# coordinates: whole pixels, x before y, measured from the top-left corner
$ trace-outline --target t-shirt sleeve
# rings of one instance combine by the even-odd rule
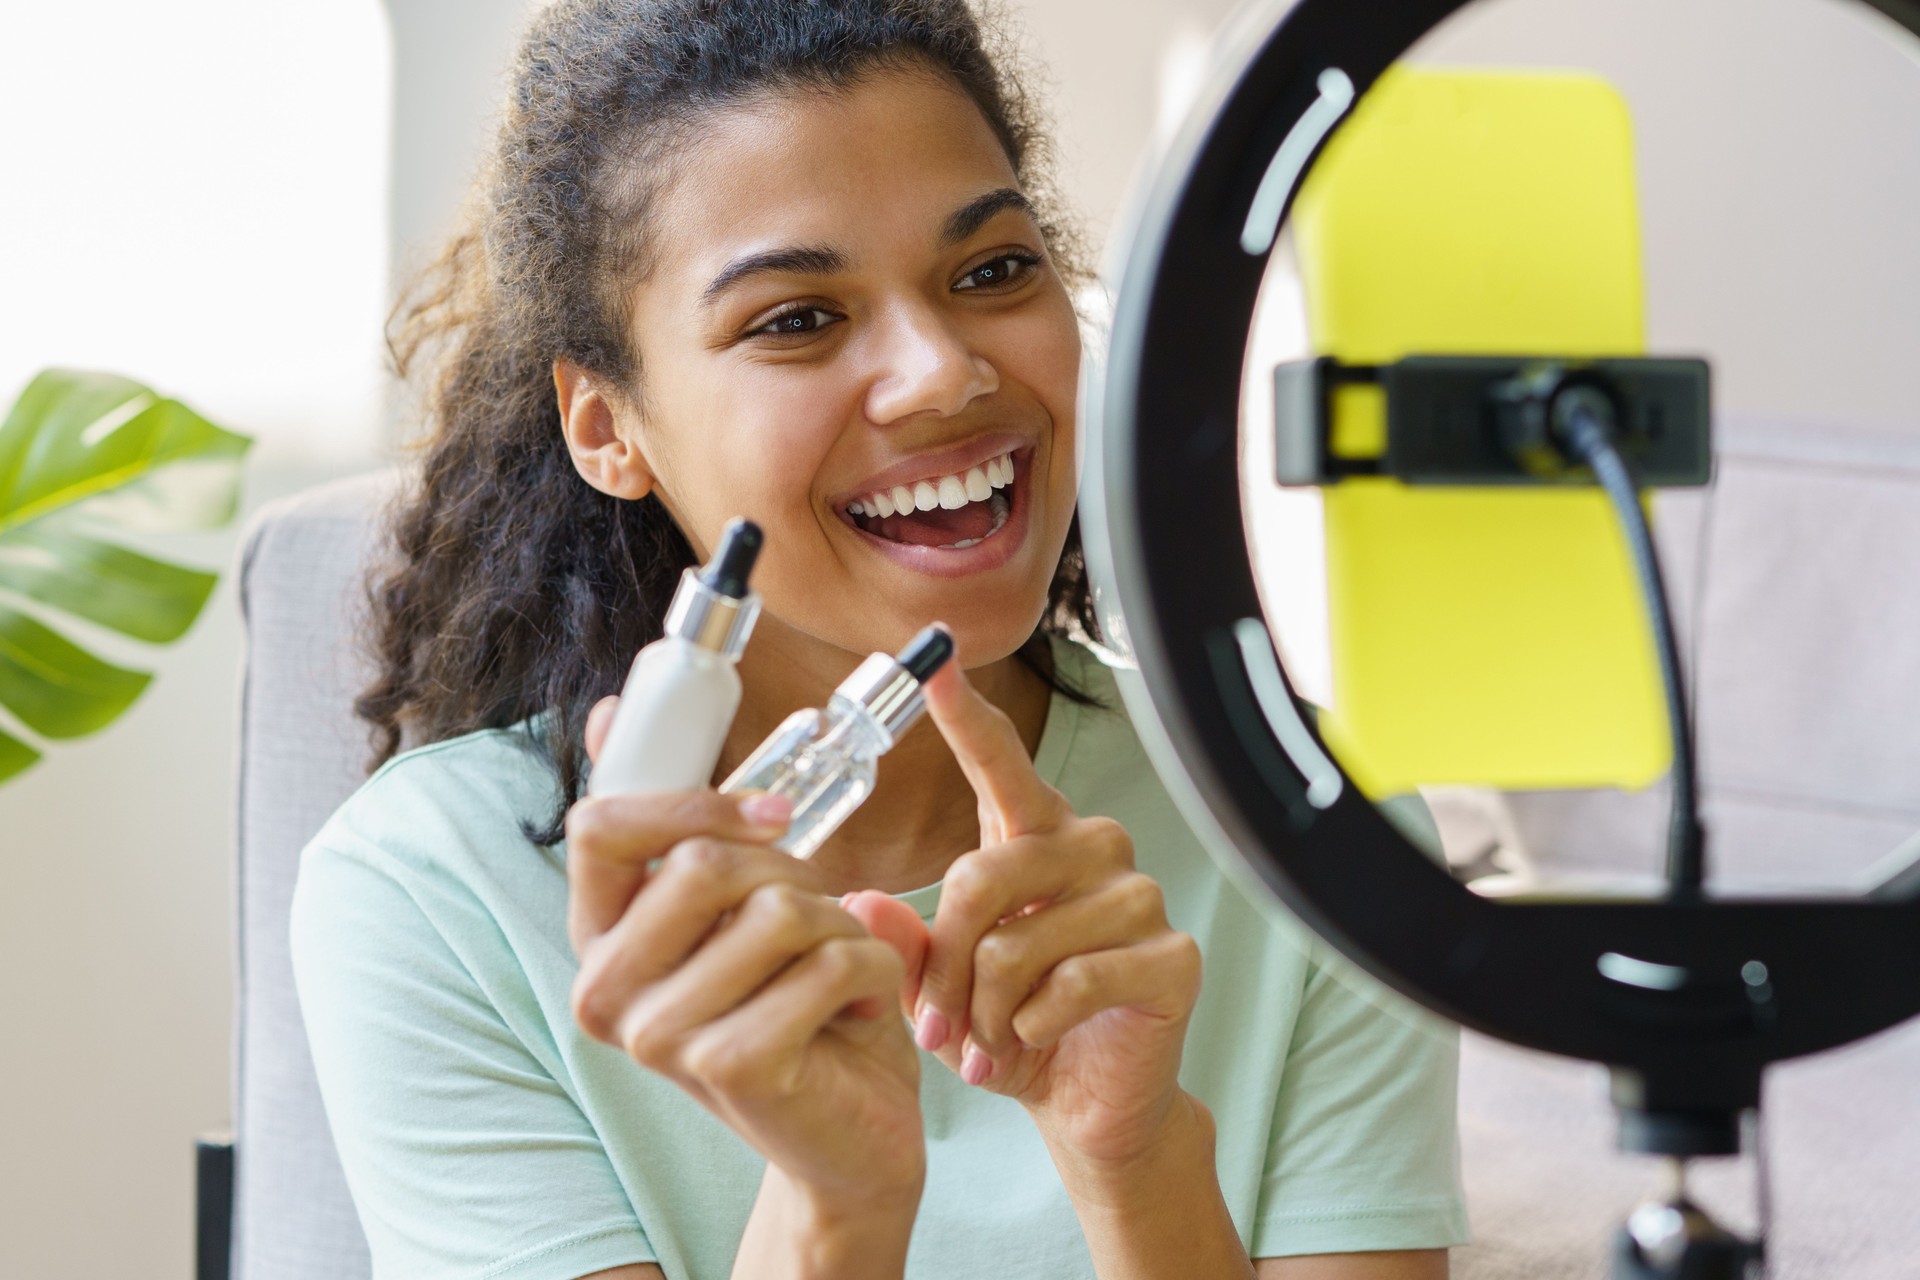
[[[382,851],[325,834],[304,852],[293,905],[291,941],[297,987],[327,1116],[369,1246],[376,1280],[566,1280],[655,1256],[596,1134],[578,1106],[502,1017],[468,966],[446,941]]]
[[[1346,1252],[1438,1248],[1466,1243],[1468,1233],[1457,1146],[1458,1033],[1371,986],[1370,981],[1323,962],[1311,968],[1281,1078],[1250,1251],[1255,1258]]]

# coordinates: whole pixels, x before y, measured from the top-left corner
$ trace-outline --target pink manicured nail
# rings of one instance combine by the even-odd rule
[[[756,825],[778,828],[784,828],[792,816],[792,802],[786,796],[774,793],[760,793],[750,797],[741,804],[740,811],[745,819]]]
[[[950,1025],[946,1017],[936,1009],[927,1006],[921,1010],[917,1018],[914,1042],[921,1048],[929,1052],[936,1052],[945,1044],[950,1034]]]
[[[993,1070],[993,1062],[976,1047],[968,1046],[963,1055],[960,1074],[964,1082],[972,1086],[982,1085],[991,1075]]]

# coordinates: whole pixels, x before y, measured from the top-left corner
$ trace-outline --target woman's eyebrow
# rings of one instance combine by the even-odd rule
[[[1037,212],[1029,198],[1016,189],[1003,187],[988,192],[976,197],[950,214],[943,229],[942,245],[954,245],[972,236],[990,219],[1001,212],[1011,209],[1020,211],[1038,220]]]
[[[846,271],[848,264],[847,257],[841,251],[828,247],[793,246],[746,255],[731,262],[719,272],[703,291],[702,305],[710,305],[729,288],[747,278],[764,274],[787,274],[824,276]]]

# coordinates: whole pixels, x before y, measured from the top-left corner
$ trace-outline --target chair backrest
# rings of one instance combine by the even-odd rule
[[[292,978],[287,932],[299,851],[365,777],[369,738],[350,707],[369,670],[356,644],[361,632],[361,573],[378,516],[394,489],[394,474],[376,473],[333,483],[266,505],[252,521],[241,555],[238,578],[247,639],[240,717],[235,1110],[236,1164],[232,1276],[237,1280],[355,1280],[371,1274],[366,1241],[350,1199],[320,1099]]]

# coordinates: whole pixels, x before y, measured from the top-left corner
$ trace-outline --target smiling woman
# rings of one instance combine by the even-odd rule
[[[559,0],[530,33],[477,227],[456,242],[400,332],[399,350],[438,371],[417,484],[395,514],[395,560],[374,587],[380,678],[361,700],[385,763],[304,852],[292,928],[297,979],[328,1113],[380,1275],[619,1276],[1436,1277],[1464,1231],[1454,1159],[1451,1041],[1380,1008],[1321,968],[1312,939],[1263,915],[1220,876],[1154,776],[1100,666],[1072,636],[1092,633],[1074,527],[1078,323],[1068,297],[1074,255],[1034,170],[1037,127],[958,0]],[[745,692],[715,775],[722,778],[795,707],[817,706],[862,658],[943,621],[959,658],[925,687],[930,718],[884,756],[873,796],[806,862],[772,848],[790,814],[772,795],[581,795],[628,660],[655,636],[676,576],[740,514],[762,526],[762,621],[740,666]]]

